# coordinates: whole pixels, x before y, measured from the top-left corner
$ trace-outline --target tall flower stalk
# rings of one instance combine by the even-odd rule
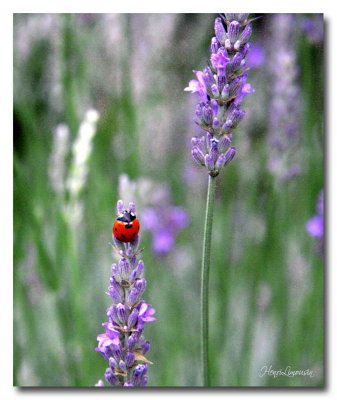
[[[112,274],[108,291],[113,304],[106,310],[109,321],[102,324],[106,332],[97,336],[98,346],[95,350],[101,353],[110,365],[105,372],[105,379],[111,386],[146,386],[148,382],[147,370],[149,361],[144,357],[150,348],[150,342],[144,338],[143,333],[146,323],[156,320],[153,316],[155,312],[151,305],[147,304],[142,297],[146,287],[146,281],[142,276],[145,262],[137,260],[139,253],[139,234],[132,242],[124,243],[113,237],[114,243],[113,248],[120,258],[118,264],[112,264],[111,269]],[[117,216],[125,211],[123,203],[120,199],[117,204]],[[135,203],[129,203],[128,212],[135,214]],[[95,386],[105,386],[101,380]]]
[[[209,361],[209,342],[208,301],[209,273],[211,250],[212,228],[216,178],[222,169],[232,161],[236,153],[236,149],[232,145],[232,132],[244,117],[245,113],[241,108],[241,104],[245,96],[252,93],[251,85],[247,83],[248,69],[246,59],[251,47],[249,40],[252,33],[252,25],[247,13],[235,14],[231,13],[222,15],[215,19],[215,35],[211,41],[211,52],[209,64],[201,71],[194,71],[198,80],[191,80],[185,91],[197,92],[200,100],[196,107],[194,120],[205,132],[202,137],[192,137],[192,155],[196,162],[207,169],[209,175],[203,245],[201,284],[201,352],[203,371],[203,386],[210,386]]]

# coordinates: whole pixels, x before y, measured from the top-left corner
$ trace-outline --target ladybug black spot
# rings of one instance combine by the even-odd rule
[[[133,236],[135,236],[135,233],[133,233]]]
[[[125,238],[125,235],[124,234],[120,235],[124,238]]]
[[[117,231],[117,228],[115,228],[115,231]]]

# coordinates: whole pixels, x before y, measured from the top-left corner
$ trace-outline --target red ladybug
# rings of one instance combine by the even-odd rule
[[[125,210],[118,217],[115,222],[113,226],[113,235],[120,241],[125,243],[133,241],[139,233],[140,226],[139,221],[136,217],[136,215],[129,211]]]

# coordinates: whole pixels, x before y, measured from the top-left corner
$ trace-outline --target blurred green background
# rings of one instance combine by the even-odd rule
[[[14,382],[15,386],[92,386],[103,377],[107,362],[94,349],[110,303],[107,294],[111,263],[115,261],[109,245],[117,200],[136,201],[140,222],[144,208],[161,205],[163,194],[172,205],[183,207],[189,216],[189,225],[177,234],[175,246],[164,257],[153,252],[151,232],[140,231],[146,272],[147,288],[144,298],[155,307],[157,320],[146,327],[145,337],[151,341],[149,376],[149,386],[201,386],[200,343],[200,284],[201,250],[208,174],[195,164],[190,154],[190,138],[202,131],[192,122],[197,97],[182,91],[194,77],[192,69],[202,69],[207,61],[216,14],[14,14],[14,21]],[[323,45],[309,40],[300,27],[302,15],[296,15],[294,48],[298,65],[301,108],[299,120],[301,174],[286,182],[279,182],[268,168],[270,100],[273,83],[267,72],[269,53],[265,49],[265,62],[251,71],[248,80],[257,91],[242,102],[247,116],[233,135],[238,156],[219,177],[217,183],[210,277],[210,335],[211,385],[216,386],[318,386],[324,383],[324,290],[322,253],[317,241],[306,233],[306,223],[315,214],[317,197],[323,186]],[[272,15],[263,15],[255,24],[251,42],[266,46],[272,33]],[[314,378],[259,376],[262,366],[271,366],[275,369],[314,370]],[[89,132],[87,143],[83,132]]]

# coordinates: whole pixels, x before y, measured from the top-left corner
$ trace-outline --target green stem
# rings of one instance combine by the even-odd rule
[[[214,201],[215,194],[216,178],[209,175],[208,190],[206,209],[203,246],[202,266],[201,285],[201,324],[202,328],[201,333],[201,352],[203,371],[203,386],[210,386],[209,370],[208,343],[208,298],[209,276],[210,255],[211,249],[211,241],[213,217]]]

